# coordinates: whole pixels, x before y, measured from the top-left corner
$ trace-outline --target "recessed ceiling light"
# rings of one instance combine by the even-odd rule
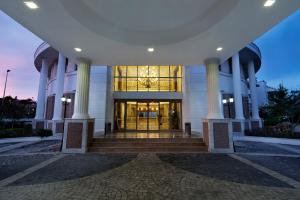
[[[82,50],[83,49],[77,47],[73,49],[77,52],[81,52]]]
[[[31,1],[24,1],[24,4],[31,9],[35,9],[40,8],[38,6],[35,2]]]
[[[147,48],[148,52],[154,52],[154,48],[148,48],[148,50]]]
[[[223,50],[223,48],[222,47],[218,47],[216,50],[219,52]]]
[[[266,0],[264,4],[264,7],[269,7],[273,6],[273,4],[277,1],[275,0]]]

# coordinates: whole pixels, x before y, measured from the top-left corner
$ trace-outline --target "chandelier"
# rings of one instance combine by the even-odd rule
[[[141,84],[147,88],[152,88],[150,87],[157,83],[158,79],[158,77],[157,70],[147,66],[148,67],[139,67],[142,69],[139,69],[138,80]]]

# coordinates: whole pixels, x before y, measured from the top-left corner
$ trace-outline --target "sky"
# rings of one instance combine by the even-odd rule
[[[33,62],[34,61],[33,56],[36,49],[42,42],[42,40],[12,19],[0,10],[0,94],[2,98],[5,79],[6,70],[10,69],[6,91],[6,95],[16,96],[19,98],[32,98],[36,100],[38,88],[39,74],[35,68]],[[254,41],[260,48],[262,55],[262,65],[260,71],[256,74],[258,79],[267,81],[267,84],[272,87],[277,87],[281,82],[286,87],[290,89],[300,89],[300,9]]]

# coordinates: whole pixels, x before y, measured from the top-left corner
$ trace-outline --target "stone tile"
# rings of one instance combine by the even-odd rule
[[[271,144],[266,143],[258,142],[235,141],[234,143],[235,149],[237,153],[262,153],[281,154],[293,154],[297,155],[297,153],[286,150],[276,147]]]
[[[300,165],[300,157],[290,157],[262,156],[243,155],[241,156],[245,158],[261,165],[272,170],[284,175],[297,181],[300,182],[300,171],[299,173]]]
[[[137,157],[135,154],[128,154],[130,155],[122,154],[87,154],[85,155],[70,155],[51,164],[13,183],[12,185],[17,185],[36,184],[53,182],[72,179],[79,178],[92,175],[98,173],[102,173],[108,170],[111,170],[124,164]]]
[[[15,174],[24,170],[35,165],[52,157],[52,155],[30,155],[26,156],[1,156],[0,159],[0,180],[4,179]]]
[[[278,200],[283,199],[298,200],[300,196],[300,191],[296,189],[283,188],[255,185],[241,184],[229,181],[212,178],[212,177],[187,171],[163,161],[153,154],[139,154],[138,157],[127,163],[113,169],[87,176],[82,178],[43,184],[39,184],[18,186],[11,186],[0,188],[0,199],[11,200],[9,199],[28,200],[42,199],[44,200],[56,199],[54,200],[70,199],[80,200],[101,199],[173,199],[177,200],[187,199],[246,200],[265,200],[270,199]],[[194,160],[193,158],[189,164]]]
[[[1,154],[22,154],[29,153],[46,152],[52,152],[59,151],[60,147],[61,140],[50,140],[48,141],[43,141],[29,145],[23,146],[25,147],[18,148],[8,151],[7,151]]]
[[[158,157],[163,161],[169,163],[174,166],[185,170],[194,173],[208,177],[215,178],[215,179],[229,181],[239,183],[257,185],[267,186],[286,187],[290,187],[290,186],[268,175],[253,168],[226,155],[220,154],[188,154],[190,155],[182,154],[162,154]]]

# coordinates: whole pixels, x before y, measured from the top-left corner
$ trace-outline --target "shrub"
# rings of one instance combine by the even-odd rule
[[[53,135],[52,130],[48,129],[38,129],[37,131],[37,135],[41,137],[45,137],[52,136]]]
[[[248,136],[255,136],[268,137],[285,138],[300,139],[300,134],[294,133],[289,129],[278,129],[280,128],[273,126],[275,127],[266,127],[257,129],[249,130],[245,130],[245,135]]]

